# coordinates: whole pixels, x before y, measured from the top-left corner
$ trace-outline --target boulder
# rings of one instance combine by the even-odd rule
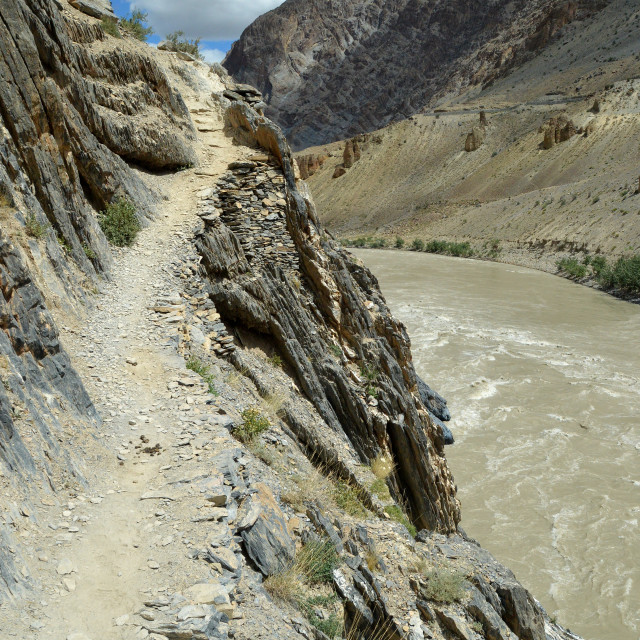
[[[354,156],[354,151],[353,144],[352,140],[346,140],[345,146],[343,154],[343,158],[344,168],[348,169],[352,167],[355,161]]]
[[[244,542],[245,550],[258,569],[266,576],[273,575],[286,569],[293,561],[295,554],[295,544],[288,531],[286,520],[271,491],[266,485],[259,483],[255,487],[259,490],[244,501],[238,514],[240,534]]]
[[[522,640],[546,640],[544,619],[540,610],[527,590],[517,582],[503,582],[498,585],[496,590],[503,608],[503,618],[511,630]]]
[[[98,19],[104,19],[117,20],[112,8],[110,0],[69,0],[69,4],[78,10],[88,15]]]
[[[340,166],[337,166],[332,176],[333,180],[334,179],[338,178],[346,174],[346,170],[344,166],[342,165],[338,165]]]

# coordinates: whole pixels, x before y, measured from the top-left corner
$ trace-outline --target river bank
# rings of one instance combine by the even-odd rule
[[[394,237],[383,237],[370,236],[339,240],[347,248],[366,249],[383,249],[389,251],[400,251],[431,254],[493,262],[529,268],[548,273],[605,293],[619,299],[640,305],[640,255],[635,255],[631,259],[634,263],[636,284],[633,290],[628,290],[606,285],[600,276],[598,267],[613,270],[619,257],[594,256],[585,251],[577,251],[575,247],[571,247],[571,251],[557,251],[549,252],[544,245],[513,243],[491,240],[476,244],[465,242],[431,241],[426,243],[420,239],[406,240],[398,236]]]

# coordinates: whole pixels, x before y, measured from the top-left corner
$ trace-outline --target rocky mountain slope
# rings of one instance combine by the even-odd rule
[[[95,1],[11,0],[0,7],[3,76],[16,79],[0,86],[3,135],[0,252],[0,537],[0,626],[3,636],[31,640],[289,638],[430,638],[568,640],[576,636],[556,625],[514,577],[459,528],[459,504],[444,453],[449,415],[445,401],[416,377],[405,328],[391,316],[374,277],[325,233],[281,131],[242,99],[242,89],[200,62],[186,62],[137,42],[108,36],[94,17]],[[112,249],[98,224],[98,210],[120,197],[134,204],[145,227],[131,249]]]
[[[496,242],[501,259],[554,271],[557,258],[578,252],[599,253],[612,258],[640,249],[640,218],[637,214],[638,152],[637,143],[640,109],[637,71],[640,52],[640,7],[626,2],[614,2],[591,19],[564,27],[563,37],[550,44],[544,53],[483,90],[472,90],[450,98],[438,112],[428,111],[364,137],[359,144],[361,158],[339,178],[332,178],[344,163],[344,142],[303,151],[300,163],[313,166],[309,183],[324,222],[341,237],[380,235],[392,240],[399,234],[410,244],[414,238],[469,242],[478,255],[493,253]]]
[[[470,0],[423,2],[412,0],[375,1],[349,0],[289,0],[276,9],[262,16],[246,29],[223,63],[236,80],[256,85],[262,91],[269,106],[267,113],[283,127],[291,144],[298,149],[372,131],[391,122],[404,119],[451,94],[472,87],[479,88],[491,83],[540,53],[567,23],[586,18],[607,4],[604,0],[582,0],[578,2],[551,0],[528,0],[481,2]]]

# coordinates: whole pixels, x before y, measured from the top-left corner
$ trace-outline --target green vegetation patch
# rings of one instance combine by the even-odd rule
[[[121,28],[137,39],[143,42],[146,42],[149,36],[153,34],[153,29],[147,25],[148,14],[139,10],[133,10],[130,18],[122,18],[120,21]]]
[[[115,20],[104,17],[101,22],[101,26],[104,32],[114,37],[118,38],[122,37],[117,24]]]
[[[270,423],[268,419],[261,414],[259,410],[253,408],[244,410],[241,415],[243,422],[233,429],[233,435],[241,441],[247,443],[254,441],[258,436],[267,431],[270,427]]]
[[[194,40],[190,40],[185,37],[185,33],[182,31],[176,31],[167,35],[166,39],[173,44],[175,50],[183,52],[191,55],[198,59],[202,60],[203,57],[200,51],[200,37]]]
[[[471,257],[474,253],[471,245],[467,242],[462,242],[462,243],[439,240],[431,240],[424,246],[424,251],[431,253],[442,254],[458,257]]]
[[[597,273],[595,263],[596,258],[594,258],[593,269],[596,274],[597,281],[605,288],[611,288],[620,289],[629,293],[640,293],[640,254],[628,257],[624,256],[619,258],[613,265],[608,265],[604,259],[601,259],[605,262],[599,262]]]
[[[120,247],[127,247],[133,244],[141,227],[140,223],[136,215],[136,209],[133,203],[122,198],[108,205],[106,209],[98,215],[99,224],[107,239],[112,245]]]
[[[408,517],[401,508],[397,505],[391,505],[385,507],[385,511],[391,518],[393,520],[405,526],[413,538],[417,535],[417,531],[416,527],[412,524]]]
[[[214,384],[214,376],[210,371],[210,367],[206,365],[199,359],[193,356],[187,361],[186,368],[198,374],[208,385],[209,392],[217,396],[218,394]]]
[[[334,496],[337,506],[353,517],[362,519],[367,517],[367,511],[359,497],[357,491],[345,482],[338,480],[335,482]]]
[[[452,571],[441,569],[433,569],[425,573],[426,583],[423,589],[423,593],[428,599],[443,603],[449,604],[461,600],[465,594],[464,586],[465,580],[464,574],[458,571]]]
[[[36,239],[41,239],[46,233],[48,226],[39,222],[36,216],[32,211],[27,215],[26,222],[26,229],[27,235]]]
[[[585,277],[587,274],[587,267],[585,264],[581,264],[576,258],[563,258],[557,262],[557,268],[563,272],[574,278],[580,279]]]

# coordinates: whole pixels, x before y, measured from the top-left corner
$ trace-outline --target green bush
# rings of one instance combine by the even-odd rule
[[[404,239],[398,236],[397,235],[395,242],[395,246],[397,249],[401,249],[404,247],[405,243]]]
[[[371,248],[384,248],[386,245],[386,240],[383,238],[377,238],[371,241]]]
[[[356,238],[353,242],[353,246],[358,247],[356,248],[361,248],[366,246],[366,238],[360,237],[361,238]]]
[[[214,384],[214,376],[210,372],[210,367],[206,365],[196,357],[193,356],[187,361],[186,368],[195,372],[207,383],[209,392],[217,396],[218,394]]]
[[[473,255],[473,250],[468,242],[459,243],[440,240],[431,240],[425,245],[424,250],[430,253],[444,254],[459,257],[469,257]]]
[[[333,580],[333,571],[340,565],[340,558],[334,544],[329,540],[308,541],[296,557],[296,564],[303,568],[304,577],[307,584],[331,584]]]
[[[580,279],[585,277],[587,273],[587,269],[586,265],[579,263],[577,259],[573,258],[563,258],[557,262],[557,269],[571,276],[571,277]]]
[[[411,246],[412,250],[417,251],[424,251],[424,245],[425,247],[423,240],[419,239],[414,239]]]
[[[385,506],[385,511],[391,518],[393,520],[405,526],[413,538],[417,535],[416,527],[412,524],[407,516],[404,512],[399,506],[395,505],[391,505],[386,507]]]
[[[283,366],[283,361],[281,357],[277,354],[273,354],[269,359],[270,364],[274,367],[278,368],[282,368]]]
[[[143,42],[146,42],[149,36],[153,34],[153,29],[147,25],[148,13],[136,9],[131,14],[131,18],[124,18],[120,20],[120,26],[135,38]]]
[[[233,435],[243,442],[249,443],[256,439],[261,434],[268,430],[270,426],[269,420],[265,417],[256,409],[245,409],[241,415],[243,423],[237,426],[233,431]]]
[[[594,256],[591,261],[591,266],[593,271],[596,276],[600,275],[608,266],[607,260],[602,256]]]
[[[101,26],[104,32],[114,37],[118,38],[122,37],[118,28],[117,24],[114,20],[107,18],[103,18],[101,22]]]
[[[27,215],[26,222],[26,231],[28,236],[38,239],[42,238],[45,234],[47,230],[48,226],[39,222],[36,216],[32,211]]]
[[[338,480],[335,485],[334,492],[334,498],[337,506],[353,517],[362,519],[367,517],[367,512],[360,499],[356,490],[348,484],[342,481]]]
[[[423,588],[423,592],[426,597],[437,602],[445,603],[449,604],[462,599],[465,593],[464,587],[465,577],[461,572],[438,569],[433,569],[425,574],[426,584]]]
[[[100,226],[108,241],[112,244],[119,247],[131,246],[141,228],[140,222],[137,219],[135,206],[129,201],[125,199],[119,199],[117,202],[109,204],[105,211],[101,212],[98,217]]]
[[[187,39],[183,31],[176,31],[170,34],[167,34],[166,39],[173,44],[175,50],[183,52],[191,55],[198,59],[202,60],[203,57],[199,50],[200,38],[193,40]]]
[[[640,293],[640,254],[629,257],[620,257],[613,266],[605,266],[598,272],[597,277],[599,283],[606,288],[616,288],[631,293]]]

